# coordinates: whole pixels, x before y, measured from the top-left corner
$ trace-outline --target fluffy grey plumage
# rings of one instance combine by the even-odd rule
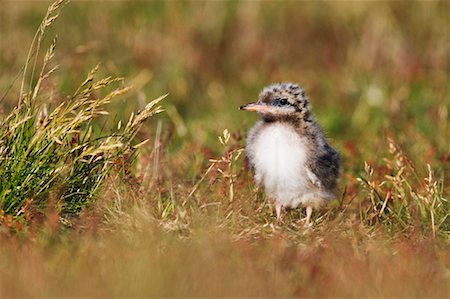
[[[340,158],[338,152],[328,144],[320,128],[312,115],[308,99],[303,89],[295,83],[281,83],[271,85],[263,89],[257,102],[242,106],[240,109],[259,112],[262,118],[250,131],[248,135],[246,150],[248,159],[254,171],[255,179],[258,184],[263,185],[268,196],[275,201],[278,219],[280,215],[282,206],[294,208],[301,204],[307,207],[307,218],[305,222],[309,223],[312,207],[317,207],[325,202],[334,198],[336,190],[340,166]]]

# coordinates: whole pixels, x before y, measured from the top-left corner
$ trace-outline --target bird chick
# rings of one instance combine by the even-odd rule
[[[256,183],[263,186],[267,195],[275,202],[277,220],[281,219],[281,207],[297,208],[300,204],[306,207],[306,225],[309,225],[313,207],[317,208],[335,197],[336,190],[340,167],[340,157],[337,151],[328,144],[320,128],[312,115],[308,99],[303,88],[296,84],[290,83],[278,83],[264,88],[260,94],[257,102],[248,104],[240,107],[241,110],[256,111],[261,115],[261,119],[249,132],[247,138],[246,152],[250,165],[253,170]]]

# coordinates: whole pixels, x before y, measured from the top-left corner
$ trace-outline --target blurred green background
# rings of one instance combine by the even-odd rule
[[[449,161],[449,137],[448,122],[449,92],[448,84],[449,58],[449,3],[445,1],[346,2],[278,1],[72,1],[64,9],[48,37],[47,45],[56,33],[58,40],[55,60],[61,68],[45,85],[48,102],[75,89],[90,69],[100,62],[102,75],[124,76],[134,91],[111,105],[111,120],[126,119],[131,112],[143,107],[147,101],[168,92],[169,96],[163,105],[167,112],[160,117],[171,152],[213,153],[220,148],[216,138],[225,128],[242,137],[258,116],[238,111],[239,106],[256,98],[263,87],[273,82],[290,81],[301,84],[309,94],[314,111],[326,134],[345,156],[346,168],[361,169],[363,160],[374,161],[386,144],[386,137],[392,137],[405,147],[413,158],[440,168]],[[3,95],[22,68],[34,33],[51,1],[1,1],[0,6],[0,89]],[[0,105],[5,113],[12,108],[17,98],[19,83],[14,86]],[[149,123],[141,138],[152,136],[155,123]]]

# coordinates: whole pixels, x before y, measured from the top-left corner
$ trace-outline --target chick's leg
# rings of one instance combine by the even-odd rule
[[[306,209],[306,226],[309,226],[310,225],[310,221],[312,213],[312,206],[307,206]]]
[[[281,221],[281,213],[282,205],[280,203],[276,203],[275,205],[277,217],[277,221]]]

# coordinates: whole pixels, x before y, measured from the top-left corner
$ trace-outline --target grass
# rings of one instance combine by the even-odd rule
[[[0,137],[1,158],[0,295],[8,297],[50,297],[73,296],[94,297],[165,296],[366,297],[447,297],[449,293],[449,206],[448,190],[449,149],[448,112],[448,47],[445,43],[446,2],[319,4],[311,2],[195,2],[191,3],[165,2],[74,2],[60,12],[61,0],[50,7],[42,23],[38,23],[48,3],[40,2],[27,6],[11,2],[1,2],[0,86],[2,91]],[[304,229],[302,209],[286,211],[283,223],[276,223],[273,205],[253,183],[245,161],[245,134],[254,121],[236,108],[250,100],[265,84],[286,79],[302,83],[308,91],[315,114],[345,161],[339,197],[322,211],[314,212],[312,230]],[[29,51],[14,44],[17,39],[33,43]],[[170,91],[166,100],[145,101]],[[116,72],[128,80],[107,75]],[[28,35],[37,27],[36,37]],[[23,80],[14,82],[18,72]]]
[[[5,224],[12,225],[24,217],[30,219],[31,213],[26,210],[34,207],[43,210],[50,197],[50,192],[58,193],[57,205],[62,214],[77,214],[93,198],[114,163],[122,158],[126,151],[132,152],[137,147],[130,145],[143,122],[153,114],[160,112],[160,108],[155,106],[161,98],[150,103],[136,116],[132,115],[126,126],[104,136],[94,132],[91,122],[97,117],[109,114],[103,108],[115,98],[129,91],[128,87],[117,87],[103,96],[98,96],[100,92],[112,85],[119,83],[124,79],[108,77],[97,81],[93,80],[98,66],[91,71],[85,80],[72,95],[68,96],[50,112],[39,101],[41,84],[57,70],[56,66],[47,70],[55,51],[56,39],[54,39],[46,53],[37,79],[33,79],[38,59],[38,55],[45,30],[58,18],[58,11],[65,1],[57,1],[50,7],[33,40],[23,72],[23,77],[20,89],[18,104],[11,113],[1,122],[0,141],[2,152],[0,172],[1,177],[0,198],[0,205]],[[32,68],[29,81],[34,83],[28,92],[23,90],[30,66]]]

